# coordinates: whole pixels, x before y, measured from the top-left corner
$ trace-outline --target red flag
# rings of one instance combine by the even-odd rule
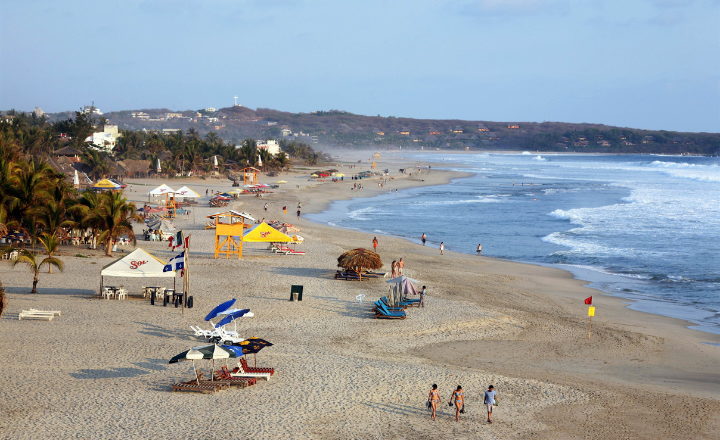
[[[589,297],[585,299],[585,304],[588,305],[592,305],[592,296]]]

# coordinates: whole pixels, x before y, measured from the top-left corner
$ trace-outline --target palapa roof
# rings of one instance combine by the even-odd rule
[[[338,257],[338,267],[342,267],[348,269],[380,269],[383,264],[379,255],[376,253],[363,248],[358,248],[346,252]]]
[[[59,156],[80,156],[82,153],[78,150],[69,146],[67,146],[55,151],[54,155]]]

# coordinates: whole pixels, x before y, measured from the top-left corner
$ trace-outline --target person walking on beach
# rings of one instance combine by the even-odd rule
[[[267,214],[268,208],[268,204],[267,201],[264,205],[264,210],[265,214]]]
[[[399,261],[397,264],[397,275],[400,276],[403,274],[404,267],[404,263],[402,258],[401,257]]]
[[[481,244],[478,244],[477,251],[478,256],[481,256],[482,248]]]
[[[297,219],[299,220],[301,213],[301,208],[300,204],[298,204],[297,211]]]
[[[454,404],[456,408],[456,421],[459,421],[459,415],[461,411],[464,413],[464,396],[462,388],[459,384],[457,388],[453,393],[450,399],[450,405]]]
[[[420,307],[424,308],[425,297],[427,292],[426,286],[423,286],[421,291],[420,302]]]
[[[426,235],[427,234],[423,233],[421,239],[423,246],[425,246],[426,242]]]
[[[438,403],[442,402],[437,389],[437,385],[433,383],[428,399],[430,403],[432,411],[432,415],[431,416],[432,420],[435,420],[436,412]]]
[[[488,390],[484,393],[484,403],[486,404],[488,416],[488,423],[492,423],[491,416],[492,416],[493,408],[497,402],[497,394],[494,390],[492,385],[490,385]]]
[[[377,249],[378,241],[376,237],[374,237],[373,241],[372,241],[374,249],[375,252]]]
[[[396,262],[394,259],[391,264],[391,278],[395,278],[397,275],[397,269]]]
[[[444,249],[444,242],[441,242],[440,247],[440,251],[441,255],[443,255]]]

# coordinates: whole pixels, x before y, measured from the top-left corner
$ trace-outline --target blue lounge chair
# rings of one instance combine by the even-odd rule
[[[405,319],[406,315],[404,311],[394,312],[390,311],[381,303],[378,308],[378,310],[375,317],[378,319]]]

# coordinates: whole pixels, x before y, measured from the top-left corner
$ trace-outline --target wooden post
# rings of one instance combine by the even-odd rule
[[[588,339],[591,339],[591,328],[592,316],[590,316],[589,319],[589,330]]]

